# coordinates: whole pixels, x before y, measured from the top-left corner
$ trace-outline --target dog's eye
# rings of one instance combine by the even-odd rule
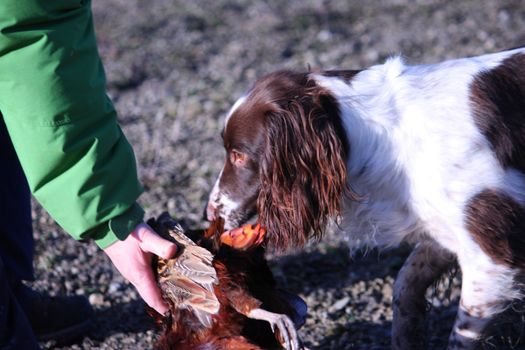
[[[230,159],[231,163],[237,166],[240,166],[244,165],[247,159],[247,155],[244,153],[240,152],[236,150],[232,150],[230,153]]]

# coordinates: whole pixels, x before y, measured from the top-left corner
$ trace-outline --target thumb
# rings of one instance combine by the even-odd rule
[[[132,234],[139,242],[140,247],[143,251],[152,253],[165,259],[172,258],[176,254],[177,250],[177,245],[161,237],[156,233],[153,230],[149,225],[142,223],[136,227]]]

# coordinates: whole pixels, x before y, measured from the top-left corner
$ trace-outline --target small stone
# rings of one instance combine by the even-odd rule
[[[382,288],[382,291],[383,297],[387,299],[391,299],[393,295],[393,290],[391,285],[385,283]]]
[[[104,296],[100,293],[94,293],[89,296],[89,301],[91,305],[95,306],[99,306],[103,305],[104,301]]]
[[[117,282],[111,282],[108,289],[108,293],[112,294],[117,292],[122,289],[122,284]]]
[[[333,304],[330,308],[331,312],[338,311],[339,311],[345,308],[348,303],[350,302],[350,298],[348,297],[344,297]]]
[[[317,37],[321,42],[325,42],[331,39],[332,37],[332,33],[328,30],[322,30],[318,33]]]

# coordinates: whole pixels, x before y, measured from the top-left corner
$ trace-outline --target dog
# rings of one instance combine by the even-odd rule
[[[407,66],[400,57],[389,58],[385,63],[362,70],[339,70],[306,72],[280,71],[263,77],[233,105],[226,118],[222,135],[227,156],[224,166],[211,192],[207,208],[208,219],[213,219],[216,210],[226,221],[226,228],[235,228],[258,213],[260,223],[276,234],[267,236],[268,244],[279,250],[302,245],[312,236],[319,237],[326,224],[333,218],[348,237],[352,247],[395,247],[404,241],[416,246],[400,271],[394,287],[392,349],[422,349],[422,319],[425,309],[425,291],[456,259],[462,272],[462,286],[459,310],[449,339],[448,349],[473,349],[490,320],[521,295],[517,279],[525,267],[525,47],[502,52],[426,65]]]

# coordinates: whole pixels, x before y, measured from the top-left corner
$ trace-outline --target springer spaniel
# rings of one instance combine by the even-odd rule
[[[460,305],[447,349],[475,349],[477,341],[491,318],[503,310],[511,300],[521,297],[517,278],[525,269],[525,47],[499,53],[448,61],[433,65],[406,66],[399,57],[390,59],[384,64],[359,71],[326,71],[302,73],[283,71],[267,75],[234,104],[226,119],[223,137],[227,155],[225,164],[211,193],[207,209],[210,220],[217,212],[226,219],[226,228],[237,227],[258,212],[260,222],[267,227],[269,244],[278,249],[303,245],[310,236],[319,236],[329,219],[338,217],[340,226],[355,246],[392,247],[404,241],[415,244],[415,248],[402,268],[395,284],[392,347],[396,349],[423,349],[422,323],[425,309],[425,291],[457,258],[463,275]]]

